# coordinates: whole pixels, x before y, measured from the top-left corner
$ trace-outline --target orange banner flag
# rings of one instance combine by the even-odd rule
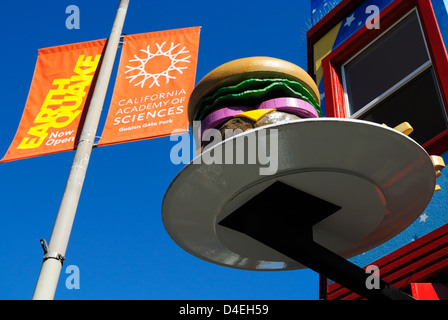
[[[81,119],[84,115],[84,107],[86,102],[90,97],[89,93],[100,65],[100,59],[106,43],[106,39],[79,43],[54,47],[39,49],[34,74],[22,117],[16,134],[5,156],[0,162],[4,162],[65,151],[74,150],[76,145],[80,127]]]
[[[189,98],[194,86],[198,54],[200,27],[194,27],[124,36],[124,42],[112,99],[102,136],[98,144],[100,146],[152,138],[170,135],[174,130],[178,133],[188,132],[188,122],[187,107]]]

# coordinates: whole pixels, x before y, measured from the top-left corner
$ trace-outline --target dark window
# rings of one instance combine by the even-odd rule
[[[436,82],[434,73],[431,67],[418,76],[370,110],[358,118],[378,123],[384,123],[391,127],[397,126],[401,123],[406,121],[410,123],[414,130],[410,137],[420,144],[422,144],[448,128],[447,127],[446,117],[438,89],[435,85]]]
[[[447,118],[420,23],[416,11],[412,12],[378,38],[357,55],[342,66],[347,113],[352,117],[384,124],[392,127],[406,121],[410,123],[414,129],[411,137],[419,143],[422,144],[447,128]]]

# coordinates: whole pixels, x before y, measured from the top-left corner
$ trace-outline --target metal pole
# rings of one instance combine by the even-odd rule
[[[48,249],[44,248],[45,252],[41,269],[33,296],[33,300],[52,300],[54,296],[63,262],[78,204],[84,180],[99,122],[103,105],[116,55],[129,2],[129,0],[120,0],[119,6],[105,51],[103,59],[81,134],[65,189],[49,243]]]

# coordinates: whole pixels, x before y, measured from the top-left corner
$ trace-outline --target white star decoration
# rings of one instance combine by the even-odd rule
[[[348,26],[350,27],[352,22],[355,20],[354,13],[352,13],[352,15],[348,17],[347,18],[345,23],[344,26]]]
[[[420,217],[420,222],[426,222],[426,219],[429,217],[425,214],[427,213],[423,213]]]

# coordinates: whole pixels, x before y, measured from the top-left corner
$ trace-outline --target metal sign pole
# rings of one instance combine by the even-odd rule
[[[44,246],[45,252],[41,269],[33,296],[33,300],[48,300],[53,299],[56,289],[70,234],[77,208],[85,176],[101,114],[120,39],[129,2],[129,0],[120,0],[120,2],[111,32],[106,47],[101,66],[88,111],[83,127],[70,172],[50,240],[48,247]]]

